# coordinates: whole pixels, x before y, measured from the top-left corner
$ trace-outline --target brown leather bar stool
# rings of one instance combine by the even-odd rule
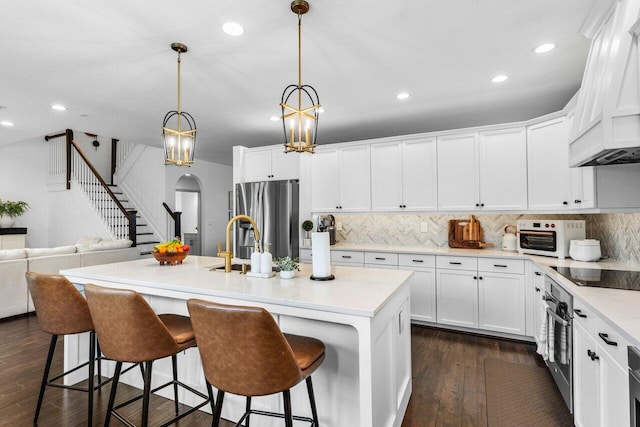
[[[84,289],[94,326],[104,355],[108,358],[117,362],[104,427],[109,426],[112,415],[128,426],[134,425],[116,411],[121,408],[142,398],[142,426],[148,426],[149,401],[150,394],[173,384],[176,417],[162,425],[167,426],[208,404],[212,396],[210,388],[208,396],[178,381],[177,376],[177,353],[197,345],[189,317],[171,314],[157,315],[144,299],[135,291],[110,288],[87,284]],[[144,363],[144,387],[143,394],[115,406],[115,397],[123,362]],[[154,361],[168,356],[172,357],[173,380],[151,390],[152,365]],[[178,385],[206,400],[179,415],[178,405]]]
[[[319,427],[318,419],[312,383],[310,375],[321,365],[325,357],[325,347],[323,342],[313,338],[287,334],[283,334],[269,312],[263,308],[225,305],[196,299],[192,299],[187,302],[201,357],[208,388],[212,385],[218,389],[216,404],[212,406],[214,416],[212,426],[219,427],[224,396],[225,392],[247,397],[246,411],[236,425],[245,421],[245,426],[249,425],[250,414],[266,415],[284,418],[286,427],[293,427],[293,420],[310,422],[312,426]],[[290,389],[303,380],[306,381],[313,419],[306,417],[292,415]],[[283,392],[284,404],[284,415],[271,412],[251,410],[251,397],[268,395]]]
[[[92,319],[85,298],[66,277],[57,275],[40,274],[28,271],[25,275],[28,286],[35,308],[39,324],[44,332],[52,335],[34,417],[34,424],[37,424],[46,386],[88,392],[88,425],[92,426],[93,402],[93,392],[111,380],[100,382],[101,373],[100,362],[103,358],[99,356],[100,350],[96,351],[96,339]],[[49,378],[50,369],[57,342],[58,336],[83,333],[90,332],[90,344],[88,361],[53,378]],[[59,379],[88,365],[88,387],[84,388],[54,383]],[[98,371],[99,383],[94,385],[95,361],[98,361]]]

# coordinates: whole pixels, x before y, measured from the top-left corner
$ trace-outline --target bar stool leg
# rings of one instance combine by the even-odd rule
[[[215,408],[213,416],[212,427],[219,427],[224,396],[225,392],[220,390],[218,390]]]
[[[251,409],[251,398],[252,397],[248,396],[246,398],[246,412],[247,414],[246,418],[245,427],[249,427],[250,421],[250,413],[249,413]]]
[[[101,352],[99,343],[96,337],[96,350],[95,357],[98,361],[98,367],[97,371],[98,379],[98,384],[102,383],[101,382],[102,377],[101,368],[101,363],[102,359],[101,358],[102,354]]]
[[[108,405],[104,426],[105,427],[109,427],[111,417],[114,405],[116,393],[117,388],[122,367],[122,362],[116,362],[115,371],[113,376],[110,395]]]
[[[90,427],[93,425],[92,417],[93,413],[94,381],[95,371],[96,340],[96,336],[95,331],[90,331],[89,360],[88,387],[88,421],[87,425]]]
[[[206,382],[207,391],[209,398],[211,407],[212,415],[215,413],[215,401],[213,396],[213,392],[211,384],[207,381]]]
[[[37,422],[43,399],[45,390],[48,380],[51,365],[57,341],[58,335],[52,335],[48,354],[46,362],[41,386],[35,413],[34,418],[34,424],[37,424]]]
[[[142,419],[142,427],[148,427],[148,416],[150,396],[151,385],[151,381],[152,365],[153,361],[145,362],[145,370],[144,387],[143,396]]]
[[[311,377],[310,376],[306,378],[306,380],[307,388],[311,407],[313,419],[314,421],[314,427],[319,427],[319,422],[317,412],[316,405],[313,388]]]
[[[283,391],[284,402],[285,424],[286,427],[293,427],[293,423],[292,412],[290,394],[290,390],[287,390]]]
[[[179,412],[178,401],[178,387],[177,364],[177,355],[173,354],[172,357],[173,382],[174,396],[174,403],[175,413],[177,416]]]

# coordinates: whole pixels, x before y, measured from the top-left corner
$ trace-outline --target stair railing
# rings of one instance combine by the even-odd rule
[[[170,216],[174,221],[174,236],[178,236],[178,237],[182,236],[181,231],[181,216],[182,212],[173,212],[169,206],[164,202],[163,201],[163,206]]]

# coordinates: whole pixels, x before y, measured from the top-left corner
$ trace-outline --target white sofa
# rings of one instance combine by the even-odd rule
[[[83,244],[53,248],[18,249],[0,250],[0,319],[34,311],[33,303],[28,292],[25,274],[28,271],[47,274],[57,274],[62,269],[72,268],[126,261],[140,258],[139,247],[125,247],[125,242],[109,241],[87,245]]]

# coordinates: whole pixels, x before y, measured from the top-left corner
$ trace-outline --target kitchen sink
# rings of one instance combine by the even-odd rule
[[[242,271],[242,266],[246,264],[232,264],[231,266],[231,270],[234,271]],[[212,270],[219,271],[224,271],[225,269],[224,265],[222,265],[222,266],[214,268],[210,269]],[[247,269],[249,270],[250,268],[248,264],[245,265],[247,265]]]

